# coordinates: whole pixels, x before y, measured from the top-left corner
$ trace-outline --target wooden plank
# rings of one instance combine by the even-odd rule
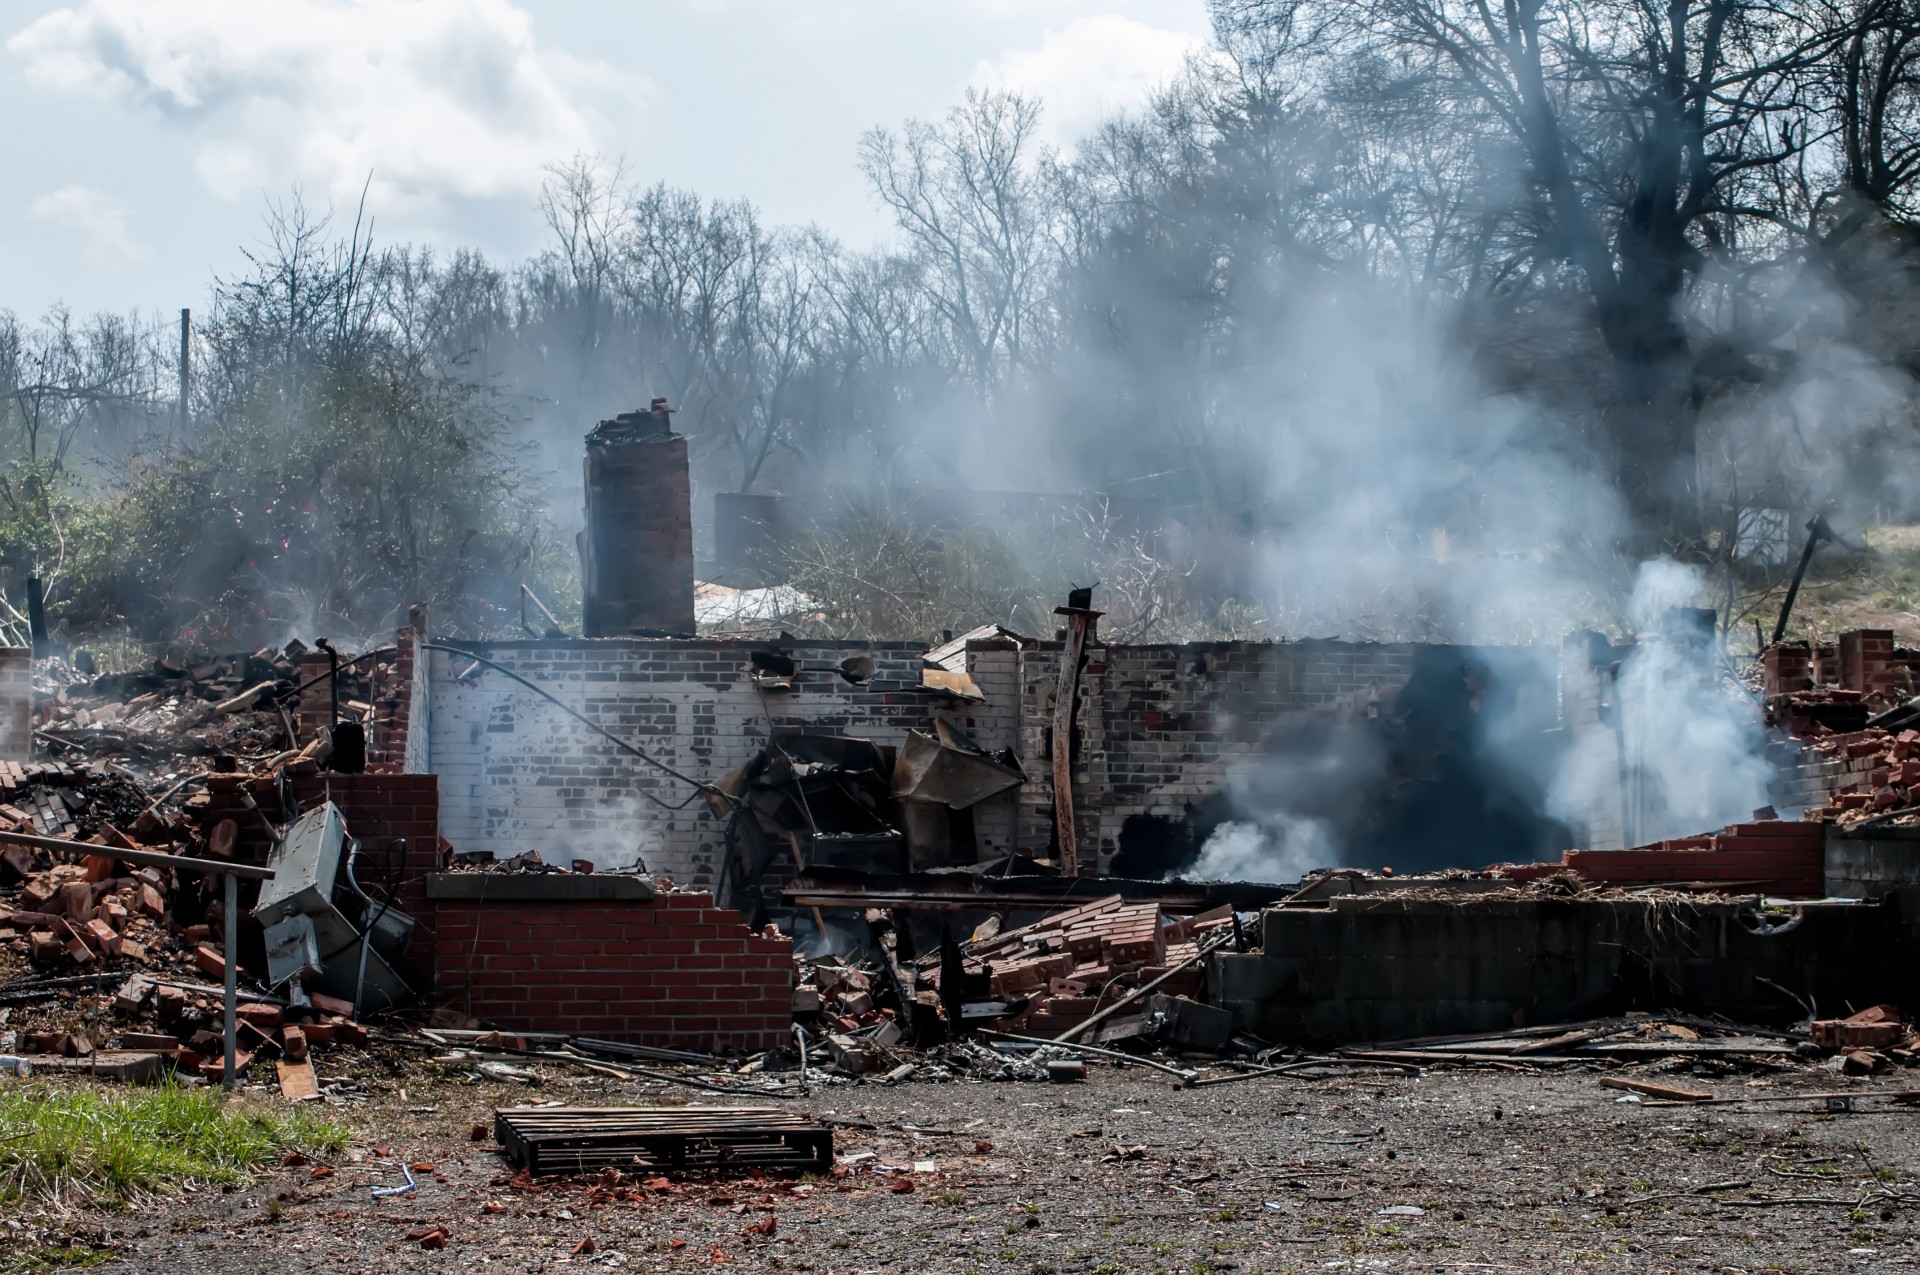
[[[1523,1057],[1530,1054],[1547,1053],[1560,1049],[1583,1046],[1606,1034],[1603,1029],[1576,1029],[1552,1037],[1521,1042],[1510,1051],[1515,1057]]]
[[[1721,1039],[1690,1041],[1681,1039],[1610,1042],[1591,1046],[1582,1051],[1599,1055],[1684,1055],[1708,1057],[1728,1055],[1751,1056],[1792,1056],[1796,1052],[1793,1046],[1753,1038],[1739,1039]]]
[[[1079,683],[1080,663],[1086,641],[1088,622],[1086,616],[1069,614],[1067,618],[1067,640],[1061,653],[1055,692],[1052,747],[1050,761],[1060,873],[1062,877],[1071,878],[1079,875],[1077,835],[1071,778],[1071,739]]]
[[[295,1064],[282,1060],[276,1062],[280,1091],[289,1102],[315,1101],[321,1097],[311,1060],[304,1060]]]
[[[1645,1096],[1689,1103],[1707,1102],[1713,1100],[1713,1094],[1707,1091],[1691,1090],[1617,1077],[1602,1077],[1598,1083],[1605,1088],[1626,1091]]]

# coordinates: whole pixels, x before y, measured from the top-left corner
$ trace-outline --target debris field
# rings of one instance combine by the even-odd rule
[[[1734,696],[1765,741],[1772,804],[1677,828],[1649,794],[1622,729],[1617,671],[1639,643],[1710,665],[1712,614],[1683,607],[1627,643],[1575,634],[1558,651],[1325,642],[1134,647],[1102,640],[1092,588],[1073,589],[1050,640],[990,625],[934,645],[695,638],[684,449],[663,399],[592,436],[587,638],[549,629],[498,643],[437,640],[419,606],[388,639],[217,654],[198,648],[103,672],[85,652],[0,651],[0,1085],[220,1085],[236,1103],[317,1112],[352,1131],[350,1150],[324,1164],[297,1155],[247,1187],[160,1193],[120,1216],[23,1195],[0,1218],[28,1250],[83,1246],[127,1271],[256,1269],[266,1248],[335,1270],[586,1263],[649,1269],[1239,1271],[1378,1269],[1880,1270],[1912,1263],[1920,1209],[1920,1041],[1905,1016],[1920,995],[1920,657],[1874,629],[1844,633],[1831,650],[1777,642]],[[1382,759],[1377,774],[1322,785],[1348,858],[1287,881],[1191,880],[1248,770],[1353,753]],[[1473,752],[1490,731],[1556,761],[1585,757],[1606,780],[1572,824],[1515,812],[1541,796]],[[1356,866],[1383,845],[1413,867]]]

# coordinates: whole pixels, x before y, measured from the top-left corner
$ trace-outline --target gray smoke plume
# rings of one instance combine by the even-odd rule
[[[1620,739],[1616,754],[1573,753],[1549,792],[1549,808],[1566,815],[1590,808],[1596,796],[1617,796],[1626,808],[1626,839],[1637,844],[1710,831],[1747,817],[1767,802],[1772,770],[1763,754],[1764,736],[1757,707],[1746,694],[1728,686],[1715,651],[1691,636],[1659,631],[1675,608],[1693,607],[1707,590],[1702,569],[1662,557],[1640,565],[1628,611],[1641,638],[1622,665],[1614,693]]]

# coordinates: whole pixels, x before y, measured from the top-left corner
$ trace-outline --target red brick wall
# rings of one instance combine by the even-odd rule
[[[374,709],[367,725],[367,770],[376,773],[398,773],[406,769],[405,765],[413,708],[417,634],[412,624],[397,630],[394,650],[361,663],[352,672],[365,675],[365,683],[354,677],[351,696],[343,693],[343,702],[354,696],[365,695]],[[319,737],[332,722],[332,687],[327,677],[331,664],[324,654],[307,654],[299,667],[299,676],[304,686],[295,710],[296,732],[302,744]]]
[[[1560,862],[1509,866],[1502,871],[1515,880],[1533,880],[1568,868],[1594,883],[1624,887],[1651,886],[1672,882],[1719,884],[1730,894],[1758,893],[1793,896],[1823,895],[1825,825],[1821,822],[1780,820],[1734,825],[1713,836],[1681,839],[1627,850],[1568,850]]]
[[[1842,633],[1839,639],[1839,681],[1844,688],[1864,693],[1894,689],[1899,676],[1895,659],[1893,634],[1891,630],[1855,630]]]
[[[413,706],[416,654],[416,635],[413,627],[405,626],[397,630],[394,653],[376,663],[372,676],[374,713],[367,732],[368,770],[374,773],[396,774],[405,770]]]
[[[1783,642],[1762,652],[1764,675],[1764,695],[1771,696],[1808,689],[1812,683],[1813,652],[1808,642]]]
[[[566,1032],[664,1047],[761,1049],[781,1044],[791,1035],[792,947],[790,939],[757,935],[742,924],[738,911],[713,907],[710,895],[686,892],[646,901],[438,901],[434,919],[436,987],[444,1003],[506,1030]]]

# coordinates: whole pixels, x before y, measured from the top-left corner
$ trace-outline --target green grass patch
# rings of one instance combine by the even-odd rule
[[[136,1197],[189,1182],[221,1185],[241,1183],[247,1172],[294,1150],[323,1154],[341,1149],[349,1141],[345,1129],[298,1111],[286,1116],[250,1111],[211,1092],[174,1086],[114,1092],[85,1088],[58,1089],[29,1085],[0,1091],[0,1201],[47,1197],[74,1204],[121,1205]]]
[[[100,1265],[113,1260],[117,1255],[111,1250],[81,1245],[58,1245],[49,1247],[14,1248],[0,1252],[0,1275],[44,1275],[56,1271],[68,1271]]]

